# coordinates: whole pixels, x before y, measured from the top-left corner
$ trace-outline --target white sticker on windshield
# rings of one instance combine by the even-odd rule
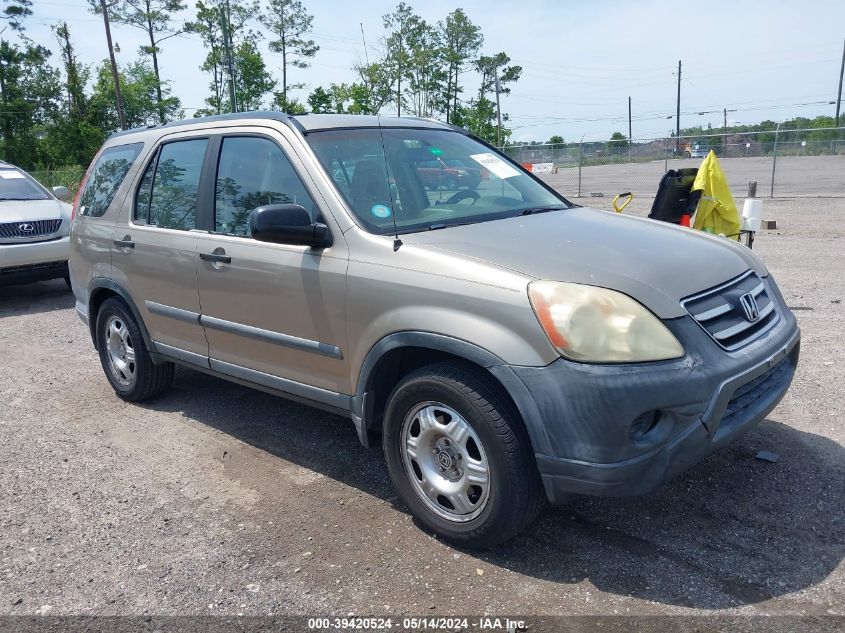
[[[520,172],[497,156],[492,153],[482,153],[469,156],[474,160],[496,176],[502,179],[506,179],[512,177],[520,175]]]
[[[20,172],[12,170],[0,170],[0,177],[7,179],[22,179],[26,177]]]

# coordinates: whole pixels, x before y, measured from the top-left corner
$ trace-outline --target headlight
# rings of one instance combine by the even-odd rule
[[[625,294],[604,288],[580,284],[548,281],[530,282],[528,290],[532,307],[549,340],[562,356],[572,360],[598,363],[655,361],[676,358],[684,354],[683,347],[661,321],[642,305]]]

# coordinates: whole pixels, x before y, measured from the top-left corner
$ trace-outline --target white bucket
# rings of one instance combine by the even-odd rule
[[[760,230],[762,213],[762,200],[755,198],[749,198],[744,201],[742,212],[742,229],[756,232]]]

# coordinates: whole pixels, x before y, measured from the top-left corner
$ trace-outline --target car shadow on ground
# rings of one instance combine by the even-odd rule
[[[0,318],[60,310],[74,307],[75,303],[74,295],[63,279],[49,281],[7,286],[0,286]]]
[[[802,432],[769,418],[754,430],[651,495],[635,498],[576,498],[566,506],[547,509],[530,529],[509,543],[489,551],[464,553],[525,576],[564,585],[587,581],[601,591],[686,607],[713,609],[755,604],[818,584],[834,571],[845,555],[845,448],[825,437]],[[219,430],[264,451],[391,502],[398,504],[379,449],[363,449],[349,420],[189,370],[178,369],[173,391],[147,406],[153,409],[180,412],[186,417]],[[755,458],[760,449],[779,454],[774,464]]]

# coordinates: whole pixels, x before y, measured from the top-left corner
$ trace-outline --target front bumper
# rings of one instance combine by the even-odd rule
[[[553,503],[563,502],[571,493],[622,496],[644,494],[676,476],[761,421],[779,402],[791,383],[799,358],[800,334],[794,318],[775,289],[776,300],[782,317],[776,327],[747,347],[730,353],[719,348],[689,316],[666,322],[687,352],[683,358],[672,361],[625,365],[587,365],[561,359],[543,368],[511,367],[524,390],[510,390],[527,426],[548,499]],[[656,421],[650,431],[639,437],[631,435],[631,422],[645,414]]]
[[[46,280],[67,277],[69,273],[67,263],[69,256],[69,236],[63,236],[55,239],[38,242],[0,244],[0,286]]]

